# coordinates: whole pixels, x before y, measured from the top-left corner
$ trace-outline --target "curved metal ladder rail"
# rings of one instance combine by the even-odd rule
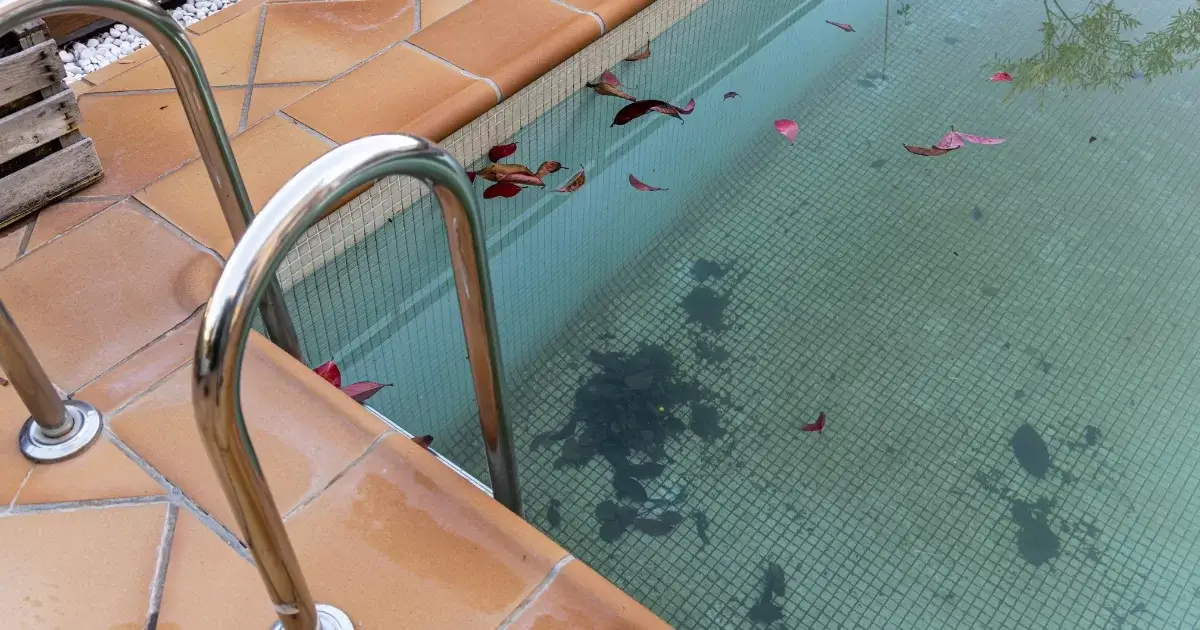
[[[197,420],[204,442],[261,575],[274,602],[280,621],[276,627],[288,630],[310,630],[335,626],[317,626],[317,611],[246,430],[240,399],[241,365],[251,324],[250,307],[262,294],[292,246],[338,200],[357,187],[390,175],[405,175],[424,180],[440,202],[447,230],[453,268],[494,497],[519,516],[521,509],[513,452],[501,402],[500,359],[483,237],[472,190],[462,168],[449,153],[423,139],[402,135],[383,135],[363,138],[334,149],[299,172],[272,197],[233,251],[205,309],[198,338],[194,366],[193,396]]]
[[[176,87],[192,131],[234,241],[238,242],[255,215],[200,60],[184,29],[156,4],[148,0],[0,0],[0,35],[25,22],[52,15],[68,13],[86,13],[121,21],[141,32],[158,51],[164,60]],[[265,327],[271,340],[297,359],[303,361],[300,344],[287,311],[280,286],[273,278],[263,295],[260,307]]]

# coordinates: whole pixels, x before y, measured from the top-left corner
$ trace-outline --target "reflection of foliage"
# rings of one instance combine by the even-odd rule
[[[1117,7],[1116,0],[1091,0],[1081,13],[1070,14],[1055,0],[1043,0],[1045,19],[1042,25],[1042,50],[1035,55],[1017,60],[998,60],[995,70],[1006,70],[1014,75],[1013,92],[1036,91],[1042,96],[1052,87],[1091,89],[1104,88],[1120,89],[1126,81],[1143,77],[1147,80],[1193,68],[1200,62],[1200,3],[1176,14],[1164,29],[1135,37],[1128,32],[1142,25],[1133,15]]]
[[[909,3],[901,3],[900,7],[896,10],[896,14],[904,19],[904,25],[910,25],[911,21],[909,17],[911,13],[912,5]]]

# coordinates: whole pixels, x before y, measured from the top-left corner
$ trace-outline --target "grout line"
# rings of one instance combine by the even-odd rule
[[[255,40],[251,53],[251,59],[247,81],[247,85],[237,128],[238,132],[245,131],[251,105],[257,67],[260,58],[267,14],[267,7],[265,3],[261,8]]]
[[[474,74],[443,58],[409,41],[404,41],[400,43],[406,45],[415,51],[441,63],[445,64],[464,76],[473,79],[487,82],[492,88],[496,95],[497,100],[497,104],[503,100],[504,96],[499,86],[490,78]]]
[[[102,203],[109,203],[104,208],[71,227],[39,244],[31,250],[27,249],[33,230],[29,230],[22,242],[22,256],[29,254],[55,241],[80,228],[84,225],[98,218],[108,210],[125,200],[128,197],[119,197],[117,201],[107,202],[110,200],[97,198]]]
[[[28,223],[23,229],[25,230],[18,247],[17,259],[23,256],[27,253],[27,248],[30,241],[40,213],[34,215],[33,220]]]
[[[168,490],[165,500],[184,507],[237,553],[243,558],[250,559],[249,552],[238,537],[201,507],[190,497],[179,488],[173,484],[160,472],[152,465],[138,454],[106,426],[105,432],[109,438],[122,452],[139,466],[155,481]],[[164,497],[156,497],[162,501]]]
[[[422,13],[421,0],[413,0],[414,24],[412,33],[414,34],[420,31],[422,27]]]
[[[4,512],[0,514],[6,514],[12,511],[15,507],[20,494],[30,479],[36,466],[33,464],[29,464],[29,468],[21,483],[9,503]]]
[[[62,204],[66,204],[109,201],[116,202],[126,199],[130,195],[99,195],[93,196],[80,195],[61,200],[57,203]]]
[[[87,92],[88,96],[94,95],[107,97],[129,95],[142,95],[161,94],[174,92],[176,88],[151,88],[147,89],[100,92]],[[330,81],[316,81],[277,82],[259,83],[254,83],[252,87],[284,87],[313,85],[314,86],[322,86]],[[235,84],[210,87],[214,92],[225,91],[251,87],[251,83],[245,84]]]
[[[132,352],[120,361],[80,386],[70,394],[73,397],[86,388],[91,386],[106,376],[145,352],[152,346],[163,340],[172,334],[188,325],[192,320],[197,318],[206,305],[201,303],[187,317],[158,336]],[[135,400],[158,385],[163,380],[192,361],[188,357],[181,366],[169,370],[167,374],[148,384],[144,390],[136,393],[132,399],[109,412],[107,416],[115,415]]]
[[[387,438],[395,433],[392,429],[388,429],[380,435],[357,457],[349,463],[346,467],[333,477],[321,488],[309,496],[304,498],[293,508],[281,517],[285,522],[289,518],[313,502],[318,498],[351,470],[367,457]]]
[[[189,244],[214,258],[223,269],[225,262],[225,257],[218,251],[202,243],[180,228],[167,218],[136,198],[131,196],[128,200],[136,209],[149,218],[161,223],[163,227]],[[204,185],[211,186],[207,178]]]
[[[568,553],[556,563],[542,580],[525,599],[520,602],[498,626],[496,630],[505,630],[518,620],[520,616],[534,604],[537,600],[550,586],[553,581],[568,564],[575,559],[572,555]]]
[[[175,92],[176,88],[172,87],[170,88],[152,88],[128,90],[108,91],[90,91],[85,94],[88,96],[112,96],[162,94]]]
[[[551,3],[556,4],[572,11],[590,16],[598,22],[601,30],[601,35],[603,35],[609,31],[603,18],[597,12],[576,7],[563,0],[549,0]]]
[[[90,509],[104,509],[114,507],[121,507],[152,504],[169,502],[169,497],[161,494],[138,497],[126,497],[103,499],[93,499],[12,506],[4,516],[53,512],[71,512]]]
[[[332,147],[336,147],[341,146],[337,142],[308,125],[281,110],[274,113],[281,118],[292,123],[308,133],[316,137]]]
[[[174,504],[168,504],[166,519],[162,536],[158,549],[158,556],[150,588],[148,613],[145,630],[157,630],[159,612],[162,600],[170,553],[178,517],[178,506]]]

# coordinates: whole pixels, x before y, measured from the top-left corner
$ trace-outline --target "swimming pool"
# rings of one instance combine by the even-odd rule
[[[1089,30],[1081,49],[1042,47],[1047,14],[1060,29],[1093,28],[1107,4],[1016,0],[924,2],[712,0],[653,40],[651,57],[611,68],[633,95],[697,105],[682,121],[655,113],[613,128],[622,100],[583,89],[517,133],[515,163],[563,162],[544,189],[483,202],[513,427],[528,519],[676,627],[948,628],[1200,627],[1200,449],[1197,299],[1200,178],[1197,74],[1188,71],[1144,80],[1149,68],[1095,67]],[[409,432],[434,434],[435,448],[486,480],[457,313],[437,211],[425,199],[295,286],[288,296],[309,358],[336,358],[350,378],[395,382],[370,403]],[[951,129],[1006,139],[1002,145],[967,145],[934,158],[909,153],[903,145],[931,147]],[[1127,3],[1148,28],[1161,29],[1188,2]],[[553,193],[582,165],[588,180],[576,193]],[[795,145],[774,129],[779,118],[798,123]],[[630,175],[667,191],[643,192],[630,187]],[[1014,73],[1013,83],[988,79],[1000,69]],[[824,431],[803,431],[823,414]]]

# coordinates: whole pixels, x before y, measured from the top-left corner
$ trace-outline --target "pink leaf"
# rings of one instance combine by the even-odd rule
[[[620,87],[623,85],[617,76],[610,71],[605,70],[601,76],[600,82],[616,87]]]
[[[959,134],[960,137],[967,142],[974,144],[990,145],[994,145],[1002,143],[1006,140],[1002,138],[987,137],[969,134]]]
[[[356,401],[362,403],[366,401],[385,387],[390,386],[390,384],[384,384],[368,381],[354,383],[341,388],[342,391]]]
[[[666,191],[670,189],[651,186],[644,183],[631,174],[629,176],[629,184],[637,190],[645,192]]]
[[[498,181],[503,183],[506,182],[525,186],[544,187],[545,185],[540,177],[533,175],[515,173],[500,176]]]
[[[677,109],[680,113],[685,115],[689,114],[693,112],[696,104],[694,99],[690,99],[687,104],[683,107]]]
[[[328,361],[314,368],[314,372],[335,387],[341,387],[342,380],[340,370],[334,361]]]
[[[788,139],[791,144],[794,144],[799,132],[798,124],[794,120],[788,119],[779,119],[774,122],[774,126],[777,132],[781,134]]]
[[[847,23],[839,23],[827,20],[825,22],[838,28],[846,32],[855,32],[851,25]]]
[[[490,199],[498,197],[510,198],[518,194],[522,189],[517,184],[510,182],[501,182],[492,185],[485,189],[483,196],[484,199]]]
[[[963,146],[964,137],[952,128],[950,132],[943,136],[934,146],[935,148],[940,149],[950,150],[959,148]]]
[[[732,98],[736,98],[740,96],[737,92],[731,91],[724,94],[723,100],[727,100]]]
[[[992,82],[1009,82],[1013,81],[1013,76],[1007,72],[1002,71],[996,73],[991,76],[989,80]]]
[[[493,163],[512,155],[516,152],[517,147],[517,143],[509,143],[511,144],[498,145],[493,147],[489,150],[488,157]]]

